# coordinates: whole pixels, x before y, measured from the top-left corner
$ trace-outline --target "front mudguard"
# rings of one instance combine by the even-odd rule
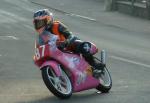
[[[49,66],[53,69],[57,76],[61,76],[61,72],[60,65],[58,62],[54,61],[50,60],[52,61],[47,61],[43,63],[40,67],[41,71],[44,67]]]

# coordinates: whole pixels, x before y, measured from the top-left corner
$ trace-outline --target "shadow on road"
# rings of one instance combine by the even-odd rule
[[[91,93],[85,94],[87,93],[82,94],[78,93],[77,94],[73,94],[71,98],[64,100],[56,98],[58,97],[53,96],[44,98],[37,100],[27,101],[29,102],[25,101],[19,102],[17,103],[82,103],[86,102],[93,103],[94,101],[93,100],[99,99],[99,100],[103,98],[105,97],[103,96],[107,97],[105,96],[109,94],[107,94],[102,93],[104,94],[100,93],[93,92],[95,93]]]

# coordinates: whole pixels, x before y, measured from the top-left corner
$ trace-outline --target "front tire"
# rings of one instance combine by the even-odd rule
[[[105,67],[100,77],[99,78],[100,84],[95,88],[98,90],[102,92],[103,93],[108,93],[112,86],[112,81],[111,76],[107,68]]]
[[[57,76],[52,67],[48,66],[45,67],[41,69],[42,73],[42,77],[44,82],[47,87],[53,94],[59,98],[63,99],[67,99],[67,98],[71,97],[72,93],[72,85],[70,80],[67,74],[60,68],[62,73],[63,74],[59,77]]]

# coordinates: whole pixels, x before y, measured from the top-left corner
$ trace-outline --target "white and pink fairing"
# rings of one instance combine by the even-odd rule
[[[36,46],[35,52],[34,61],[37,66],[41,69],[46,66],[51,66],[54,70],[57,76],[61,76],[61,74],[60,65],[61,65],[69,72],[69,76],[71,80],[73,89],[74,92],[78,92],[80,91],[89,89],[97,87],[99,85],[100,81],[96,79],[92,76],[92,71],[91,67],[85,60],[82,56],[75,54],[69,53],[65,53],[59,50],[56,45],[57,37],[56,35],[51,35],[51,38],[49,43],[48,44],[37,47]],[[95,45],[93,44],[92,43],[91,49],[91,53],[94,54],[98,51]],[[51,58],[53,59],[50,59]]]

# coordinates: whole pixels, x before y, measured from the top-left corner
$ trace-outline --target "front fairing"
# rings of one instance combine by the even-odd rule
[[[57,63],[62,65],[65,70],[69,72],[72,83],[74,93],[75,92],[77,92],[83,90],[89,89],[95,87],[99,84],[99,81],[97,79],[93,78],[91,68],[90,66],[85,60],[82,56],[76,54],[66,53],[63,52],[58,49],[56,44],[57,38],[57,36],[52,36],[52,37],[49,43],[45,45],[40,46],[35,49],[35,56],[34,61],[36,65],[40,68],[42,65],[44,63],[50,59],[51,58],[57,62]]]

